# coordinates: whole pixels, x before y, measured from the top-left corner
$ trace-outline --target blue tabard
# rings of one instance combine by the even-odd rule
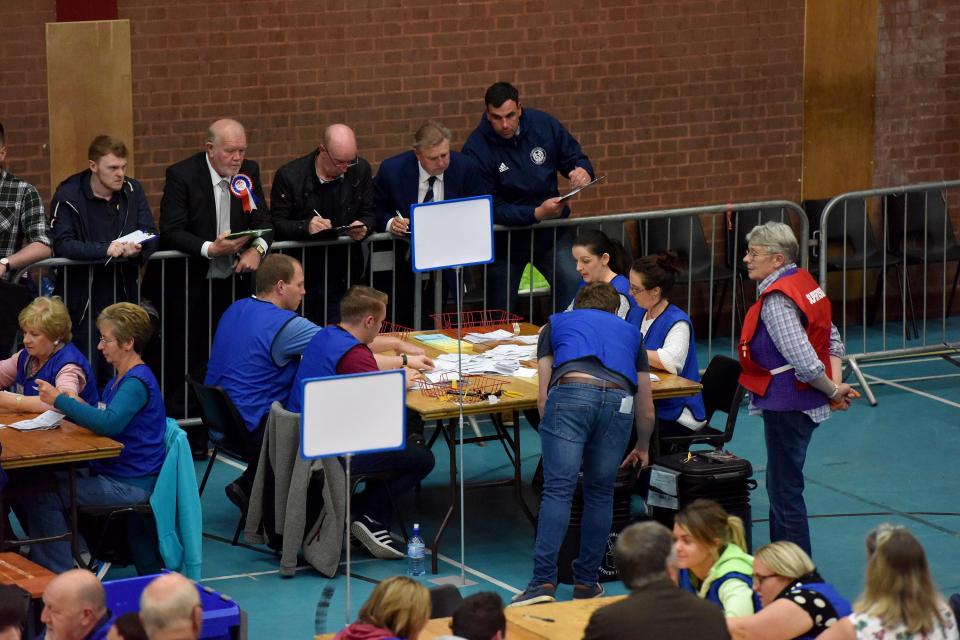
[[[141,364],[134,367],[127,372],[122,380],[112,379],[107,383],[103,393],[103,402],[109,405],[121,383],[130,378],[136,378],[144,384],[148,397],[146,405],[137,413],[120,433],[110,437],[125,445],[119,457],[100,461],[90,461],[90,467],[96,472],[118,478],[131,478],[158,474],[163,464],[166,453],[165,449],[166,415],[165,407],[159,384],[148,366]]]
[[[99,401],[99,397],[96,386],[96,378],[87,359],[73,343],[67,343],[60,349],[53,353],[46,363],[31,377],[27,377],[26,368],[29,355],[26,349],[22,350],[18,359],[15,383],[25,396],[38,396],[38,391],[35,384],[36,379],[44,380],[52,385],[56,386],[56,376],[63,367],[69,364],[74,364],[80,366],[86,378],[84,387],[80,390],[79,395],[86,403],[95,407]]]
[[[302,412],[303,402],[301,384],[303,380],[307,379],[332,376],[336,375],[337,364],[348,351],[360,343],[352,334],[337,325],[330,325],[317,332],[311,340],[305,350],[287,399],[286,410],[297,413]]]
[[[283,366],[278,366],[272,356],[273,344],[279,332],[297,315],[292,311],[283,309],[270,302],[251,297],[239,300],[232,304],[221,317],[214,340],[204,384],[222,386],[236,407],[250,432],[256,430],[274,401],[283,401],[288,393],[297,368],[297,359],[292,359]]]
[[[687,314],[673,304],[669,304],[666,308],[652,323],[643,337],[645,348],[649,350],[655,350],[662,347],[668,333],[676,323],[683,322],[687,324],[689,331],[689,345],[685,362],[677,374],[683,377],[696,382],[700,382],[700,377],[696,354],[694,337],[692,324]],[[707,418],[703,398],[701,392],[695,395],[682,398],[663,399],[655,401],[656,414],[659,419],[664,420],[675,421],[680,415],[684,406],[688,407],[696,420],[701,422]],[[641,322],[646,315],[643,311]]]
[[[567,362],[588,357],[595,357],[606,368],[621,375],[636,388],[637,382],[636,363],[641,347],[641,337],[638,329],[615,315],[606,311],[594,309],[576,309],[563,313],[553,314],[549,320],[551,327],[550,334],[555,367]]]

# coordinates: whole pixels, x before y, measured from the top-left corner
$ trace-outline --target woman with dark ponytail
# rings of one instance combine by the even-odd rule
[[[572,254],[576,264],[576,268],[582,279],[577,291],[587,284],[595,282],[605,282],[611,284],[620,295],[621,303],[617,316],[630,322],[639,327],[639,309],[630,294],[630,283],[626,276],[629,268],[629,262],[626,250],[619,241],[612,239],[600,230],[585,230],[580,232],[573,245]],[[566,310],[573,310],[572,300]]]
[[[639,309],[639,323],[650,366],[699,382],[700,378],[696,354],[692,322],[687,314],[669,301],[668,295],[674,284],[679,271],[677,254],[671,252],[645,256],[634,261],[629,273],[630,293]],[[707,421],[702,394],[693,396],[655,401],[660,436],[689,434],[689,430],[699,430]]]

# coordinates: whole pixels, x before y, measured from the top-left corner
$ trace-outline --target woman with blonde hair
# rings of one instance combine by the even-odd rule
[[[717,502],[705,499],[697,499],[685,507],[677,514],[673,529],[679,574],[678,578],[680,587],[720,606],[727,617],[752,615],[758,607],[752,589],[753,558],[744,551],[746,545],[743,521],[738,517],[729,515]]]
[[[753,616],[728,618],[727,623],[731,637],[735,640],[786,640],[817,637],[841,618],[851,613],[850,603],[821,578],[808,555],[797,545],[788,541],[778,541],[760,548],[754,556],[753,573],[753,586],[759,597],[763,608]]]
[[[0,393],[0,410],[13,411],[19,413],[38,413],[52,409],[51,405],[44,402],[38,397],[37,380],[42,380],[52,384],[63,392],[95,405],[99,399],[96,387],[96,381],[89,361],[71,341],[71,318],[60,297],[37,297],[19,313],[18,320],[23,336],[23,348],[9,358],[0,361],[0,388],[13,389]]]
[[[420,583],[405,576],[396,576],[380,581],[359,611],[357,621],[344,628],[335,636],[335,640],[415,640],[426,625],[430,617],[431,603],[429,591]]]
[[[76,496],[78,505],[144,504],[149,501],[166,454],[164,439],[166,428],[166,412],[160,387],[152,372],[143,362],[141,355],[152,334],[150,318],[142,308],[132,303],[118,303],[106,307],[96,319],[101,338],[97,347],[118,373],[104,388],[101,406],[86,403],[41,380],[37,381],[41,400],[53,406],[79,425],[120,442],[124,446],[119,456],[90,462],[88,472],[76,480]],[[16,512],[30,537],[54,536],[68,529],[66,514],[70,504],[68,483],[65,478],[61,478],[56,492],[25,497],[18,502]],[[57,573],[71,569],[74,563],[69,542],[55,542],[31,546],[31,559]]]
[[[838,622],[820,636],[820,640],[872,640],[876,638],[888,638],[898,640],[958,640],[957,622],[949,606],[935,589],[923,547],[904,527],[882,523],[867,536],[866,543],[868,558],[864,591],[853,607],[854,613]]]

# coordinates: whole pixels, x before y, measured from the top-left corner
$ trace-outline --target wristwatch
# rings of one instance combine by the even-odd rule
[[[402,363],[402,366],[407,366],[408,362],[408,358],[406,353],[401,353],[400,355]]]
[[[6,257],[2,257],[4,258],[0,258],[0,265],[3,265],[5,272],[10,270],[10,262],[8,258]]]
[[[259,255],[262,257],[266,254],[266,248],[263,244],[259,243],[258,243],[254,245],[254,246]]]

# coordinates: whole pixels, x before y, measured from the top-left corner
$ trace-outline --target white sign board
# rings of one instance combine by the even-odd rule
[[[493,227],[492,198],[488,196],[473,197],[412,205],[410,213],[412,260],[414,271],[420,272],[452,267],[489,263],[493,261]]]
[[[378,372],[307,379],[303,381],[303,411],[301,419],[301,455],[308,459],[344,454],[399,449],[405,447],[405,402],[406,392],[405,379],[402,369]]]

